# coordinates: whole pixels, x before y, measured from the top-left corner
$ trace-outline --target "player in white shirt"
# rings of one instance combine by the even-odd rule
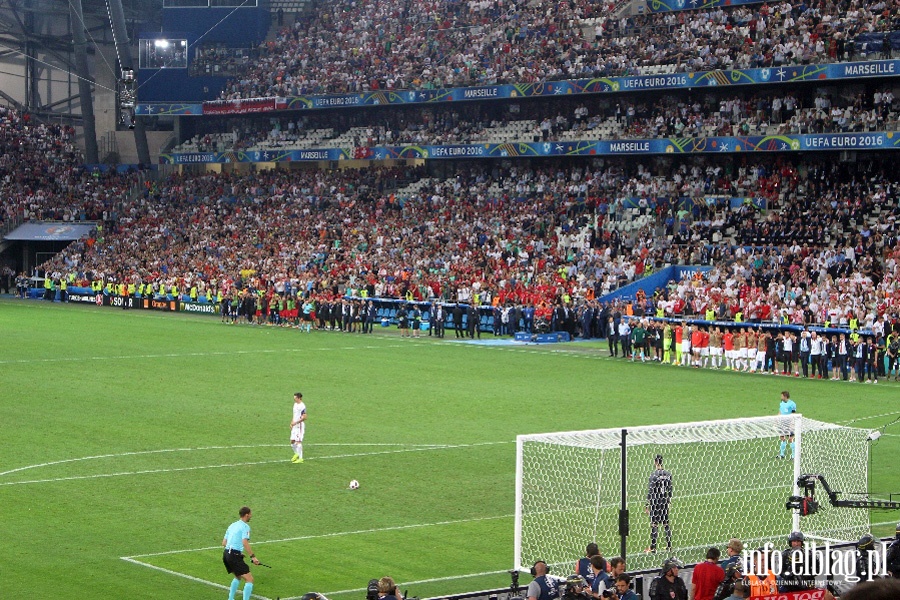
[[[295,453],[291,460],[292,463],[303,463],[303,451],[302,446],[305,430],[305,421],[307,417],[306,407],[304,402],[302,393],[298,392],[294,394],[293,417],[291,423],[290,443]]]

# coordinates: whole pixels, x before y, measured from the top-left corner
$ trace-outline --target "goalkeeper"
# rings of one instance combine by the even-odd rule
[[[663,455],[657,454],[655,458],[655,469],[649,478],[647,501],[645,512],[650,516],[651,532],[651,544],[646,553],[656,553],[659,525],[663,525],[665,530],[667,553],[671,555],[672,541],[672,534],[669,519],[669,510],[673,489],[672,474],[663,468]]]

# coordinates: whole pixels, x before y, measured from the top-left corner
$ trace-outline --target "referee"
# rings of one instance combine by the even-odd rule
[[[229,526],[222,541],[224,549],[223,556],[223,562],[228,573],[233,574],[234,578],[231,583],[228,600],[234,600],[241,578],[245,581],[243,592],[243,600],[247,600],[251,598],[254,580],[249,568],[244,559],[244,554],[249,555],[252,563],[256,565],[261,564],[253,553],[249,542],[250,534],[249,522],[252,516],[250,507],[244,506],[239,511],[239,519]]]

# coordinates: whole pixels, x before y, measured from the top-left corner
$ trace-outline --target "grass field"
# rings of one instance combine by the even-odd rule
[[[7,550],[0,598],[223,599],[230,579],[222,567],[220,541],[241,505],[251,505],[254,551],[272,569],[254,568],[256,597],[285,599],[316,590],[332,598],[363,598],[367,580],[390,574],[412,595],[425,597],[508,585],[513,556],[515,436],[519,434],[767,415],[776,411],[780,389],[789,388],[804,416],[876,429],[900,413],[900,385],[889,382],[874,386],[688,370],[609,359],[601,342],[521,347],[478,346],[428,339],[401,339],[385,328],[370,336],[222,325],[217,318],[3,300],[0,304],[0,406],[4,447],[0,456],[0,500],[5,508]],[[900,427],[892,426],[872,451],[871,490],[880,496],[900,490]],[[302,391],[309,410],[304,465],[291,465],[288,438],[293,391]],[[873,521],[897,521],[897,512],[873,514]],[[361,482],[359,491],[346,489],[351,478]]]

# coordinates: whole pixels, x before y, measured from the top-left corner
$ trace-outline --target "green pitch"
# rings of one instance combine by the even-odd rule
[[[286,599],[314,590],[337,600],[364,598],[367,580],[391,574],[409,594],[422,597],[508,586],[513,554],[515,439],[516,434],[680,422],[774,414],[781,390],[788,388],[805,416],[873,428],[887,424],[900,409],[899,384],[860,385],[680,369],[608,359],[603,343],[518,347],[477,346],[429,339],[400,339],[392,328],[367,336],[221,324],[217,318],[4,300],[0,305],[0,412],[4,444],[0,459],[0,503],[4,508],[3,598],[155,598],[196,600],[225,598],[230,580],[221,563],[221,537],[243,504],[253,508],[252,539],[255,552],[271,569],[254,567],[256,597]],[[900,487],[895,457],[900,453],[900,427],[892,426],[872,450],[872,492],[882,497]],[[302,391],[309,411],[304,465],[292,464],[288,439],[293,391]],[[900,514],[873,513],[873,521],[896,522]],[[634,535],[645,536],[643,524],[632,523]],[[351,478],[360,480],[360,490],[346,489]],[[875,533],[887,535],[894,527],[882,525]],[[573,563],[583,548],[572,548]]]

